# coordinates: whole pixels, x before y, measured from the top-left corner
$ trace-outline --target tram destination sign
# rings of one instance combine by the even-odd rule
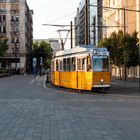
[[[97,49],[93,49],[93,54],[94,56],[98,56],[109,55],[108,51],[104,50]]]

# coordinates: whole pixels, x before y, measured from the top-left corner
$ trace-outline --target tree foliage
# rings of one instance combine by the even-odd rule
[[[40,61],[42,57],[42,62],[45,67],[50,68],[50,64],[53,53],[53,51],[50,45],[51,44],[46,43],[48,42],[40,41],[42,42],[34,42],[33,45],[33,52],[32,50],[33,57],[36,57],[37,59],[37,65],[40,65]]]
[[[8,50],[8,46],[7,39],[3,40],[0,40],[0,56],[4,56],[4,53],[5,55],[7,48]]]
[[[108,51],[109,49],[110,54],[110,58],[111,62],[117,66],[119,66],[120,68],[120,66],[125,64],[128,68],[132,66],[133,67],[138,65],[138,56],[139,58],[138,49],[138,45],[137,45],[138,43],[137,32],[133,32],[132,34],[127,33],[124,35],[123,31],[119,31],[118,33],[114,32],[113,32],[109,38],[105,38],[101,41],[99,43],[99,47],[107,47]]]

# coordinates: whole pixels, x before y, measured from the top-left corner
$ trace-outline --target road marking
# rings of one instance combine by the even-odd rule
[[[119,83],[113,82],[110,83],[114,85],[118,84]]]
[[[35,76],[33,80],[32,78],[32,81],[30,83],[31,85],[40,78],[38,77],[40,76]]]
[[[44,88],[46,88],[47,90],[46,83],[46,76],[44,76],[43,84]]]

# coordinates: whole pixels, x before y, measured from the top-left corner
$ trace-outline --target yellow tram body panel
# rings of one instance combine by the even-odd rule
[[[110,87],[111,80],[109,79],[111,79],[110,76],[110,72],[93,72],[93,88],[100,87]]]
[[[83,90],[91,90],[95,88],[110,87],[110,72],[94,72],[78,71],[69,72],[61,71],[54,71],[56,72],[52,72],[51,76],[51,80],[54,85],[59,86],[65,87],[68,88]]]
[[[77,86],[78,84],[77,89],[84,90],[91,90],[92,86],[92,72],[79,71],[77,72],[78,76],[77,75],[78,79],[77,82],[78,80],[77,84]]]

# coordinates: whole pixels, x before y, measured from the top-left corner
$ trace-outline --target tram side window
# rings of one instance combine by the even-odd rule
[[[66,71],[66,58],[64,58],[63,61],[63,70]]]
[[[91,69],[91,61],[90,56],[87,56],[87,71],[90,71]]]
[[[82,58],[82,70],[85,70],[85,58]]]
[[[72,61],[71,65],[72,63],[71,67],[71,71],[75,71],[76,65],[76,58],[74,57],[72,57]]]
[[[71,58],[67,58],[67,62],[66,66],[67,64],[66,70],[69,71],[71,70]]]
[[[82,59],[78,58],[77,61],[77,70],[82,70],[82,64],[81,66],[82,62]]]
[[[63,69],[63,62],[64,61],[60,60],[60,71],[64,70]]]
[[[59,71],[59,60],[56,60],[56,71]]]

